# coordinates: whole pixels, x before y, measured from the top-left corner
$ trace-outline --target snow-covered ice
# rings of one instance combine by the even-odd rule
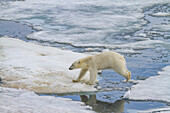
[[[148,110],[138,111],[138,113],[170,113],[170,107],[164,107],[164,108],[150,109]]]
[[[155,25],[153,26],[153,30],[156,31],[169,32],[170,30],[170,24],[167,24],[163,25]]]
[[[136,47],[132,45],[129,41],[122,42],[122,39],[119,43],[119,39],[115,41],[111,34],[121,34],[126,31],[127,32],[134,32],[137,30],[141,29],[142,25],[148,23],[142,18],[144,17],[143,10],[147,7],[152,6],[156,4],[162,4],[169,3],[169,0],[133,0],[129,1],[125,0],[107,0],[103,1],[99,0],[88,0],[84,1],[80,0],[65,0],[67,1],[59,0],[50,0],[46,1],[40,0],[27,0],[23,1],[11,2],[0,4],[0,18],[6,20],[14,20],[25,23],[30,24],[34,26],[34,28],[42,29],[42,31],[33,33],[28,36],[28,38],[33,39],[52,42],[67,43],[76,46],[95,46],[97,45],[112,48],[113,45],[117,44],[117,47],[123,43],[127,44],[129,48],[136,49]],[[150,47],[150,45],[138,46],[139,49],[145,49],[145,46]],[[120,46],[123,48],[125,45]],[[124,38],[128,38],[127,36]]]
[[[131,90],[128,91],[124,96],[124,98],[127,98],[133,100],[150,100],[159,101],[170,102],[170,81],[169,83],[170,79],[170,66],[166,66],[168,67],[163,68],[163,71],[158,73],[161,75],[151,77],[143,81],[141,81],[136,85],[132,86]]]
[[[1,68],[0,74],[2,78],[3,82],[2,86],[7,87],[26,89],[32,91],[39,93],[61,93],[70,92],[91,91],[95,91],[97,90],[93,86],[87,85],[84,83],[72,83],[72,79],[76,79],[78,76],[80,70],[73,70],[71,71],[68,69],[71,64],[76,60],[80,58],[84,57],[87,55],[81,53],[77,53],[65,50],[61,50],[56,48],[37,45],[32,43],[22,41],[18,39],[10,38],[6,38],[2,37],[4,38],[0,38],[0,70]],[[87,74],[84,78],[84,82],[88,81],[89,77]]]
[[[147,79],[143,81],[138,81],[140,82],[136,85],[132,86],[132,87],[129,91],[125,93],[124,98],[132,100],[143,100],[160,101],[169,103],[170,101],[170,70],[170,66],[166,66],[166,67],[162,69],[164,70],[158,73],[159,74],[158,76],[154,76]],[[140,113],[145,113],[158,112],[169,113],[170,111],[170,107],[163,107],[165,108],[149,109],[151,110],[137,111]]]
[[[159,12],[157,13],[151,14],[152,16],[165,17],[169,17],[170,15],[170,13],[164,12]]]
[[[93,112],[89,106],[85,106],[84,103],[80,102],[73,101],[70,99],[63,98],[50,96],[39,96],[33,92],[28,91],[19,89],[7,88],[0,87],[0,112],[3,113],[88,113],[93,113]]]

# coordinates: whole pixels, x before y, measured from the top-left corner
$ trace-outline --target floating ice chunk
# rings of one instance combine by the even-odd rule
[[[149,40],[148,38],[148,40],[136,42],[125,44],[119,45],[115,45],[115,47],[120,48],[127,48],[125,49],[130,48],[131,48],[135,50],[137,50],[149,48],[153,48],[155,47],[152,45],[156,44],[162,44],[163,42],[164,41],[156,40]]]
[[[42,27],[40,26],[34,26],[33,28],[37,30],[37,31],[41,31],[42,29]]]
[[[117,49],[116,52],[123,53],[136,54],[141,54],[141,52],[139,51],[135,51],[132,49]]]
[[[170,13],[168,12],[160,12],[156,13],[150,14],[151,16],[164,17],[170,16]]]
[[[1,71],[0,73],[2,77],[3,81],[3,86],[8,87],[27,89],[28,90],[40,93],[60,93],[69,92],[90,91],[94,91],[96,90],[93,86],[87,85],[84,83],[72,83],[72,79],[76,79],[77,78],[79,74],[79,70],[74,70],[70,71],[68,68],[74,61],[78,59],[86,56],[85,54],[72,52],[70,51],[62,50],[55,48],[42,46],[31,43],[25,42],[17,39],[9,38],[0,38],[0,65]],[[86,75],[83,80],[84,82],[88,81],[89,77],[90,76]]]
[[[164,108],[150,109],[151,110],[138,111],[138,113],[158,113],[156,112],[163,113],[170,113],[170,107],[164,107]]]
[[[24,90],[19,89],[21,90],[10,88],[4,88],[0,87],[0,112],[3,113],[20,113],[18,112],[26,113],[30,112],[35,113],[81,113],[90,113],[94,111],[91,110],[91,107],[83,105],[83,103],[79,102],[73,101],[70,99],[61,98],[57,97],[49,96],[39,96],[36,94],[35,93]],[[87,110],[88,109],[90,110]]]
[[[103,89],[99,86],[97,86],[97,89],[99,90]]]
[[[89,52],[96,51],[101,51],[101,49],[97,48],[86,48],[85,50]]]
[[[135,34],[135,36],[140,37],[146,37],[147,36],[146,33],[138,33],[140,34]]]
[[[111,50],[108,49],[103,49],[102,52],[107,52]]]
[[[163,25],[154,25],[152,30],[157,31],[165,32],[169,32],[170,30],[170,24],[167,24]]]
[[[126,35],[125,37],[124,35],[124,39],[130,39],[132,37],[130,35]]]
[[[170,77],[170,66],[168,66],[162,69],[165,71],[159,72],[160,75],[151,77],[143,81],[141,81],[136,85],[134,85],[126,94],[125,92],[124,98],[127,98],[133,100],[150,100],[159,101],[170,102],[170,83],[169,85]]]

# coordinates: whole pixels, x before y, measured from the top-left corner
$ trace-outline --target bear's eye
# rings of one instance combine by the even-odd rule
[[[80,64],[80,61],[77,63]]]

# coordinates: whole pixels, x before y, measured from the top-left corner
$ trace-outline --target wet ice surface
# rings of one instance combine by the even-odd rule
[[[126,98],[132,100],[143,100],[158,101],[168,103],[170,103],[170,92],[169,88],[170,84],[169,82],[170,78],[170,66],[168,66],[162,69],[164,70],[161,73],[160,71],[158,76],[151,77],[145,80],[146,81],[141,81],[136,85],[132,86],[132,87],[129,91],[125,93],[124,98]],[[170,112],[170,107],[164,107],[166,108],[151,110],[152,111],[157,111],[164,112],[162,111]],[[150,112],[150,110],[149,110],[146,112]]]
[[[70,98],[75,101],[79,101],[83,102],[87,105],[91,106],[94,111],[98,112],[107,113],[105,112],[110,112],[123,113],[121,112],[130,113],[135,113],[139,111],[141,111],[141,112],[147,109],[159,108],[160,107],[164,107],[167,105],[164,103],[148,101],[129,101],[121,99],[114,102],[105,102],[99,99],[97,95],[100,93],[94,94],[90,94],[89,92],[89,96],[87,92],[86,94],[81,93],[77,93],[73,95],[69,94],[61,94],[55,95],[57,94],[52,94],[51,96],[59,97]],[[41,94],[41,96],[46,96],[42,94]],[[109,92],[105,92],[103,93],[107,93]],[[115,92],[111,92],[109,93],[113,93]]]
[[[42,113],[63,113],[81,113],[79,112],[88,113],[86,112],[90,113],[93,112],[89,106],[85,106],[84,103],[80,102],[76,102],[69,99],[57,97],[47,96],[39,96],[33,92],[28,91],[19,89],[8,88],[4,88],[0,87],[0,112],[3,113]]]
[[[124,96],[124,98],[126,98],[134,100],[148,100],[163,101],[169,103],[170,101],[170,94],[169,87],[170,73],[169,75],[170,71],[170,66],[166,66],[168,67],[163,68],[163,71],[158,73],[160,75],[154,76],[149,78],[144,81],[140,81],[137,85],[135,85],[127,92],[126,93]]]

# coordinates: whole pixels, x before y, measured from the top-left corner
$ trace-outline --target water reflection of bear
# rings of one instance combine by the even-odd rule
[[[96,95],[90,95],[88,96],[84,95],[80,95],[81,101],[85,103],[85,104],[90,106],[92,107],[94,111],[104,113],[112,112],[116,113],[120,113],[124,112],[124,105],[125,101],[123,100],[118,100],[114,103],[109,103],[100,101],[96,99]]]

